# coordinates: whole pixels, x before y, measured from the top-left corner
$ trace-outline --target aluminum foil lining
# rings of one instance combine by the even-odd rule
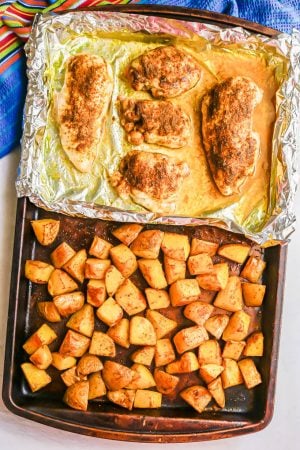
[[[71,215],[125,222],[157,223],[185,225],[210,224],[243,234],[261,244],[268,245],[286,241],[294,229],[295,216],[293,205],[298,179],[297,168],[297,152],[300,146],[300,32],[295,29],[291,35],[281,34],[274,38],[250,33],[241,28],[223,28],[213,25],[131,14],[94,11],[79,11],[56,15],[49,14],[36,16],[31,35],[25,49],[28,60],[28,91],[26,101],[21,161],[16,185],[18,197],[28,196],[30,200],[38,206],[46,209]],[[57,179],[57,186],[53,182],[49,184],[49,163],[47,153],[40,151],[49,135],[48,147],[51,152],[52,139],[55,134],[49,125],[51,121],[48,78],[51,70],[50,61],[56,61],[56,82],[61,84],[61,63],[54,56],[63,46],[74,45],[74,37],[95,42],[101,34],[118,33],[127,39],[130,34],[143,32],[146,39],[157,35],[164,42],[176,38],[188,42],[200,37],[207,46],[222,47],[227,46],[232,49],[237,46],[251,53],[259,52],[267,58],[269,63],[274,64],[279,87],[276,93],[276,117],[272,141],[272,159],[270,181],[268,188],[269,200],[264,207],[260,204],[251,213],[247,219],[239,220],[236,203],[210,213],[200,214],[194,217],[187,215],[183,216],[159,215],[145,210],[134,203],[125,211],[122,202],[107,200],[104,193],[100,192],[104,199],[99,202],[99,193],[81,185],[81,180],[74,175],[69,179],[65,172],[58,173],[50,172],[50,178]],[[108,192],[107,198],[111,199]]]

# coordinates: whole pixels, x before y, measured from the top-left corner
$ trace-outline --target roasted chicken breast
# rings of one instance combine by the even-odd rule
[[[156,48],[143,54],[131,62],[127,72],[129,80],[133,88],[138,91],[150,91],[154,98],[168,98],[177,96],[193,88],[199,80],[201,76],[201,70],[197,61],[187,53],[171,45]]]
[[[188,164],[179,161],[175,158],[158,153],[153,153],[141,151],[130,151],[123,159],[120,164],[119,171],[114,174],[111,181],[121,196],[130,195],[135,202],[150,210],[158,212],[172,211],[175,207],[176,198],[184,178],[190,174]]]
[[[254,173],[259,153],[260,139],[258,134],[252,130],[254,108],[261,102],[263,94],[261,89],[250,79],[245,77],[238,77],[227,79],[214,87],[210,92],[203,97],[201,109],[202,113],[202,135],[204,147],[209,166],[215,183],[222,195],[227,196],[238,193],[241,187],[248,177]]]
[[[80,172],[90,172],[92,168],[103,133],[105,116],[111,99],[113,85],[107,64],[101,57],[88,54],[78,54],[67,59],[64,84],[61,92],[57,93],[55,97],[55,105],[56,119],[62,146],[65,152],[72,163]]]
[[[171,148],[179,148],[185,145],[188,141],[190,134],[190,130],[191,126],[189,118],[180,106],[173,105],[170,101],[136,100],[125,99],[120,99],[120,110],[121,124],[127,132],[129,142],[135,145],[139,145],[144,142],[151,144],[156,144]]]

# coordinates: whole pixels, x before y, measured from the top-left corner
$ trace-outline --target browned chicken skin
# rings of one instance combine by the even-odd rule
[[[121,124],[127,132],[129,142],[135,145],[139,145],[145,141],[150,144],[156,144],[171,148],[180,148],[186,144],[190,135],[190,119],[180,106],[173,105],[170,101],[136,100],[126,99],[120,99],[120,108]]]
[[[220,192],[225,196],[231,195],[238,192],[248,176],[254,173],[259,151],[260,136],[252,130],[252,120],[254,108],[262,99],[262,92],[251,79],[244,77],[228,78],[213,88],[210,92],[203,97],[202,104],[202,134],[204,147],[211,172],[214,180]]]
[[[180,95],[194,87],[199,80],[201,75],[201,71],[198,63],[193,57],[171,45],[167,46],[158,47],[153,50],[147,52],[132,61],[128,69],[128,76],[133,89],[140,91],[150,91],[154,98],[168,98]]]

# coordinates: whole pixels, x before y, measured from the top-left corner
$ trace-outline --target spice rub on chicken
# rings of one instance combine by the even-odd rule
[[[170,101],[136,100],[127,99],[120,99],[120,111],[121,123],[127,133],[128,141],[135,145],[139,145],[144,142],[151,144],[156,144],[171,148],[180,148],[187,144],[190,136],[190,132],[191,124],[188,115],[184,112],[180,106],[173,105]]]
[[[228,196],[239,192],[240,188],[249,176],[254,173],[259,153],[260,141],[259,135],[252,130],[253,114],[255,108],[262,100],[262,91],[251,79],[244,77],[238,77],[227,79],[214,87],[210,92],[203,97],[202,104],[202,137],[208,163],[215,183],[222,195]]]
[[[82,53],[71,57],[67,60],[64,84],[61,92],[57,93],[55,97],[55,110],[57,123],[62,146],[69,159],[75,167],[81,172],[90,172],[97,154],[97,150],[103,134],[105,116],[111,99],[113,85],[107,64],[102,57]]]
[[[176,205],[176,199],[184,178],[188,176],[190,172],[187,163],[179,161],[175,158],[158,153],[153,153],[141,151],[130,151],[122,160],[120,164],[119,171],[113,175],[111,181],[121,197],[128,195],[137,203],[152,211],[159,212],[170,212],[174,210]]]
[[[133,88],[138,91],[150,91],[153,97],[158,98],[170,98],[180,95],[194,87],[201,77],[201,70],[197,61],[187,53],[171,45],[158,47],[153,50],[146,52],[131,62],[127,74],[130,82]]]

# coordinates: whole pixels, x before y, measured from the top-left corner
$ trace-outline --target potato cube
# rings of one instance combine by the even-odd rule
[[[25,277],[31,281],[31,282],[39,284],[44,284],[48,283],[50,277],[54,270],[53,266],[47,263],[41,261],[35,260],[26,260],[25,267]]]
[[[66,404],[72,408],[77,410],[86,411],[88,406],[89,381],[78,381],[67,388],[67,389],[64,395],[63,400]]]
[[[247,389],[251,389],[256,386],[262,382],[261,376],[257,369],[253,360],[249,358],[247,358],[238,362],[238,365],[245,383]]]
[[[132,410],[134,402],[135,395],[135,391],[134,390],[130,390],[120,389],[121,390],[113,391],[108,391],[107,394],[108,399],[112,402],[120,406],[129,410]]]
[[[75,292],[69,293],[56,296],[52,299],[54,304],[61,316],[66,317],[78,311],[83,307],[84,303],[84,295],[81,291],[77,291]]]
[[[229,321],[229,315],[225,314],[218,314],[213,316],[206,320],[204,326],[207,331],[217,339],[220,339],[223,333],[223,332],[227,325]]]
[[[222,380],[223,388],[226,389],[233,386],[238,385],[243,383],[243,378],[237,362],[234,360],[228,358],[224,358],[223,361],[223,365],[224,369],[221,375]]]
[[[76,280],[80,282],[81,283],[83,283],[85,274],[85,265],[87,257],[86,249],[82,249],[75,254],[62,268],[70,275]]]
[[[56,238],[58,234],[60,226],[60,221],[52,219],[40,219],[31,221],[31,225],[33,229],[35,235],[38,241],[41,245],[46,246],[52,244]]]
[[[210,316],[214,310],[213,306],[207,303],[199,301],[197,301],[189,304],[185,307],[184,312],[184,316],[194,322],[198,325],[204,325],[204,324]]]
[[[250,324],[251,318],[248,314],[243,311],[236,311],[230,318],[228,324],[223,333],[222,338],[225,341],[231,340],[236,341],[240,341],[244,340],[248,333],[249,328]]]
[[[263,301],[265,295],[266,287],[265,285],[249,283],[242,283],[242,291],[245,304],[249,307],[258,307],[262,305]]]
[[[173,339],[176,349],[179,354],[183,353],[186,351],[191,350],[199,346],[202,341],[208,340],[208,334],[203,326],[194,326],[183,329],[176,334]]]
[[[119,304],[111,297],[110,297],[97,309],[96,314],[99,319],[107,325],[109,326],[113,326],[114,325],[122,319],[123,315],[123,311]]]
[[[249,336],[246,342],[246,345],[244,350],[243,353],[244,356],[250,356],[254,357],[257,356],[263,356],[264,348],[264,337],[262,332],[254,332],[253,334]]]
[[[90,340],[89,338],[78,333],[72,330],[68,330],[60,347],[59,352],[63,355],[67,356],[80,357],[88,350],[90,344]]]
[[[66,324],[67,327],[84,335],[84,336],[91,337],[93,333],[94,329],[94,311],[92,306],[86,303],[80,310],[76,312],[71,316]]]
[[[143,258],[150,259],[154,259],[158,258],[159,253],[164,234],[161,230],[147,230],[140,233],[137,237],[132,243],[130,248],[135,255]]]
[[[124,244],[121,244],[110,249],[110,253],[113,263],[122,275],[123,277],[128,278],[136,271],[138,267],[136,257],[134,253]]]
[[[112,244],[98,236],[95,236],[89,250],[89,254],[99,259],[107,259],[109,258],[110,250],[113,246]]]
[[[47,345],[43,345],[37,349],[30,357],[30,361],[38,368],[43,370],[47,369],[50,365],[52,361],[52,357],[51,352],[48,346]]]
[[[135,285],[130,279],[126,279],[116,292],[115,298],[117,302],[125,311],[129,316],[134,315],[142,311],[147,308],[147,303],[145,298],[143,294]]]
[[[38,302],[37,304],[37,308],[40,315],[46,320],[53,323],[61,321],[61,318],[59,312],[56,307],[54,303],[50,301],[45,301],[47,302]]]
[[[166,368],[166,372],[171,374],[178,373],[189,373],[195,371],[199,369],[199,364],[196,355],[192,352],[185,352],[179,359],[179,360],[169,363]]]
[[[56,369],[61,371],[64,370],[71,368],[76,365],[76,358],[71,356],[65,356],[58,352],[53,352],[52,355],[52,364]]]
[[[154,357],[155,351],[155,347],[153,346],[145,346],[135,351],[131,356],[131,358],[133,362],[145,365],[150,366]]]
[[[91,342],[89,350],[89,353],[95,355],[102,356],[115,357],[116,355],[116,350],[114,342],[111,337],[104,333],[99,331],[94,331]]]
[[[155,380],[154,379],[149,369],[143,365],[135,363],[131,368],[131,370],[135,372],[131,381],[126,387],[128,389],[147,389],[156,386]]]
[[[113,296],[124,281],[125,279],[121,273],[115,266],[111,265],[107,270],[105,276],[105,282],[106,290],[109,296]]]
[[[155,289],[162,289],[167,287],[167,282],[160,261],[157,259],[139,259],[138,262],[138,266],[143,276],[149,285],[151,287]]]
[[[222,355],[223,358],[227,358],[232,359],[237,361],[240,357],[246,344],[245,341],[234,341],[228,340],[225,344]]]
[[[214,256],[216,253],[218,248],[218,244],[216,243],[211,242],[203,240],[197,238],[193,238],[191,242],[191,246],[190,255],[192,256],[204,253],[208,254],[210,256]]]
[[[113,361],[105,361],[104,366],[102,373],[102,377],[108,389],[113,391],[121,389],[125,387],[133,380],[135,373],[134,371],[123,365]]]
[[[36,367],[31,363],[24,363],[20,366],[28,383],[32,392],[35,392],[41,389],[51,382],[52,380],[45,370],[40,369]]]
[[[170,339],[164,338],[166,339],[159,339],[156,344],[155,351],[155,363],[156,367],[162,366],[166,365],[175,360],[176,357],[175,354],[172,343],[171,343]]]
[[[175,259],[164,256],[164,268],[167,281],[169,285],[175,282],[175,281],[185,279],[186,273],[186,262],[184,261],[179,261]]]
[[[104,280],[98,280],[90,279],[87,285],[87,302],[93,306],[97,308],[101,306],[104,302],[106,298],[106,289]],[[111,268],[109,267],[108,271]]]
[[[191,275],[205,274],[210,272],[213,268],[213,263],[211,258],[208,254],[202,253],[201,254],[190,256],[187,263],[188,268]]]
[[[218,291],[225,288],[227,284],[229,275],[229,268],[227,263],[214,264],[212,271],[206,274],[197,275],[196,279],[200,287],[207,290]]]
[[[23,349],[30,355],[34,353],[37,349],[43,345],[50,345],[57,337],[57,336],[53,329],[48,326],[47,324],[43,324],[41,327],[28,338],[23,346]]]
[[[168,334],[172,331],[177,327],[177,322],[168,318],[156,311],[152,310],[147,310],[146,315],[147,319],[151,322],[154,328],[156,335],[157,339],[160,339]]]
[[[68,244],[66,242],[62,242],[51,254],[50,257],[52,262],[55,267],[55,268],[59,269],[67,263],[76,253],[74,249]]]
[[[137,345],[143,345],[141,346],[150,345],[156,345],[157,340],[155,330],[151,322],[147,319],[143,317],[139,316],[134,316],[130,321],[129,340],[130,344]]]
[[[160,289],[146,288],[145,291],[146,296],[150,309],[159,309],[166,308],[170,305],[170,301],[169,296],[167,291]]]
[[[211,394],[209,392],[205,387],[196,385],[197,386],[193,386],[189,387],[181,392],[180,391],[180,396],[191,406],[199,413],[202,413],[207,405],[208,405],[212,398]]]
[[[106,272],[111,265],[111,261],[109,259],[105,259],[87,258],[85,265],[85,278],[90,279],[104,280]]]
[[[129,320],[126,318],[122,318],[121,320],[114,325],[109,328],[107,332],[107,335],[111,337],[115,343],[125,348],[129,348],[130,344],[129,339]]]
[[[86,376],[91,374],[92,373],[98,372],[103,369],[103,365],[99,358],[97,356],[89,354],[84,354],[80,359],[77,365],[77,373],[82,376]]]
[[[243,244],[226,244],[221,246],[220,246],[218,250],[218,255],[222,256],[232,261],[236,262],[240,264],[243,264],[248,256],[251,248],[249,245]]]
[[[198,300],[200,293],[199,285],[195,279],[185,279],[183,280],[178,280],[171,285],[169,291],[172,307],[181,306],[192,302]]]
[[[61,377],[65,385],[68,387],[74,384],[79,381],[86,381],[80,377],[77,373],[77,369],[76,366],[74,366],[64,371],[61,375]]]
[[[158,392],[138,389],[135,394],[134,405],[135,408],[160,408],[161,406],[162,398],[162,394]]]
[[[89,390],[88,399],[90,400],[104,396],[107,392],[105,384],[103,380],[100,372],[95,372],[90,375],[88,379],[89,385]]]
[[[178,377],[165,372],[159,369],[155,369],[154,373],[154,377],[156,384],[157,389],[161,394],[166,395],[172,394],[175,390],[179,382],[179,378]]]
[[[209,383],[207,387],[210,393],[216,402],[221,408],[225,408],[225,395],[224,390],[222,384],[221,377],[218,377]]]
[[[214,306],[231,312],[235,312],[243,309],[243,301],[241,284],[240,280],[238,276],[230,276],[228,280],[227,284],[225,288],[219,291],[214,302]]]
[[[199,365],[201,366],[207,364],[214,364],[221,365],[222,361],[221,352],[220,346],[217,340],[213,339],[210,339],[200,343],[198,351],[198,355]]]
[[[190,250],[190,246],[188,236],[174,233],[165,232],[161,245],[162,250],[164,254],[168,257],[181,261],[186,261],[189,255]]]
[[[142,231],[143,227],[142,225],[136,224],[132,223],[134,224],[125,224],[112,231],[112,234],[120,241],[127,246],[128,246],[137,238],[138,234]]]
[[[248,279],[249,281],[253,283],[257,283],[261,277],[264,270],[266,266],[266,263],[259,257],[254,256],[250,256],[247,261],[241,273],[241,277],[244,278]]]
[[[51,296],[56,296],[72,292],[77,290],[78,286],[76,282],[65,272],[59,269],[55,269],[52,273],[48,281],[48,291]]]
[[[200,376],[206,384],[208,384],[215,379],[224,371],[224,367],[222,365],[211,363],[207,364],[205,364],[200,367],[199,374]]]

